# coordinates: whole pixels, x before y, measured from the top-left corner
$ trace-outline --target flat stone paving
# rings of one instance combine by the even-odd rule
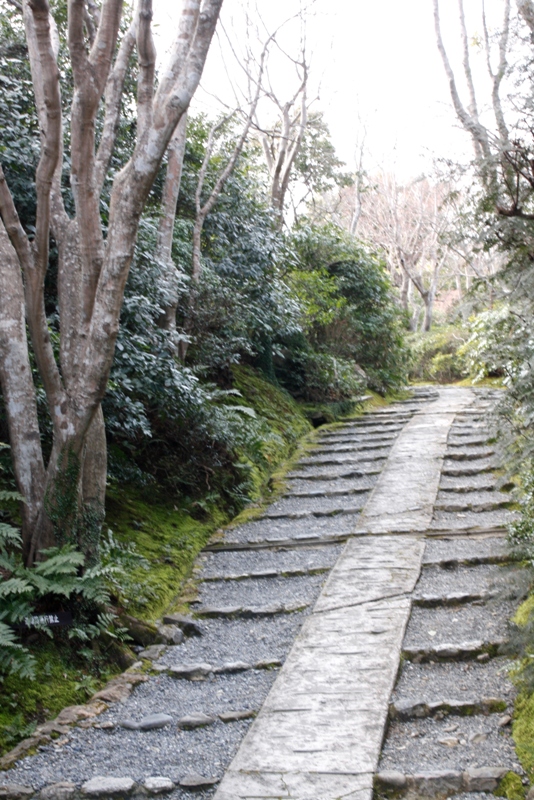
[[[521,774],[508,728],[514,693],[508,675],[509,661],[497,653],[497,643],[507,637],[507,621],[515,602],[496,590],[506,586],[509,563],[502,527],[514,514],[502,506],[510,495],[500,491],[488,424],[495,392],[448,387],[415,390],[413,398],[316,434],[315,444],[288,477],[287,495],[269,508],[261,519],[227,530],[223,540],[204,550],[194,571],[200,582],[195,609],[199,635],[187,635],[182,644],[157,649],[147,656],[152,660],[152,677],[83,728],[76,727],[2,775],[2,784],[20,784],[36,791],[59,781],[72,781],[71,799],[84,783],[99,776],[124,782],[121,795],[162,790],[170,800],[369,800],[377,794],[484,800],[510,768]],[[166,713],[164,726],[147,732],[122,727],[129,720],[138,725],[150,714]],[[67,796],[46,789],[48,800],[66,800]],[[82,797],[97,796],[88,782],[82,790]],[[407,657],[399,674],[401,652]]]

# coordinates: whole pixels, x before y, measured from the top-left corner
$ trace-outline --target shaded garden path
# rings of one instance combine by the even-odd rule
[[[127,698],[24,759],[4,775],[4,782],[26,787],[26,797],[45,787],[43,798],[86,796],[125,796],[145,785],[145,792],[167,791],[172,800],[194,796],[222,800],[245,798],[288,798],[313,800],[368,799],[374,789],[432,796],[494,789],[503,773],[519,770],[505,718],[513,696],[502,657],[495,657],[513,607],[507,601],[492,599],[504,578],[499,563],[506,559],[503,535],[509,497],[496,488],[495,455],[488,443],[487,419],[494,397],[482,389],[417,389],[414,398],[321,433],[316,446],[291,473],[288,492],[258,520],[227,531],[224,541],[205,551],[199,561],[200,593],[194,608],[198,629],[174,618],[167,621],[186,627],[184,643],[143,653],[152,663],[153,677],[140,683]],[[405,658],[395,687],[402,652]]]

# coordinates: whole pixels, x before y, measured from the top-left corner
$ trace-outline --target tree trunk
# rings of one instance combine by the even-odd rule
[[[166,297],[166,303],[162,322],[162,326],[167,330],[176,331],[176,315],[179,299],[179,271],[172,259],[172,245],[177,203],[180,189],[183,161],[186,143],[187,113],[184,112],[169,144],[168,155],[168,161],[162,199],[162,211],[158,231],[158,238],[156,254],[162,268],[162,282]]]
[[[14,470],[18,488],[25,500],[22,506],[22,534],[24,554],[29,553],[32,531],[41,513],[45,476],[40,439],[35,392],[28,353],[24,305],[24,290],[17,256],[10,242],[3,224],[0,219],[0,380],[8,424]]]

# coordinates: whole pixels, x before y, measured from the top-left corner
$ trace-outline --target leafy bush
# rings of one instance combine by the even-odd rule
[[[478,314],[470,323],[471,335],[462,349],[462,354],[467,368],[475,381],[490,377],[502,377],[505,385],[511,385],[521,368],[521,358],[518,345],[521,340],[528,340],[530,333],[527,326],[520,316],[512,314],[509,304],[503,304],[495,308]]]
[[[439,383],[449,383],[460,380],[465,377],[468,373],[463,350],[469,335],[467,331],[454,326],[446,326],[441,328],[435,327],[429,332],[412,334],[409,339],[412,352],[412,361],[410,369],[410,379],[417,381],[435,381]]]

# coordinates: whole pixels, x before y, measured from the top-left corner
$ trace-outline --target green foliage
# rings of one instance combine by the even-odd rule
[[[383,263],[361,243],[331,224],[313,226],[302,223],[292,233],[290,244],[291,259],[288,265],[288,282],[295,287],[301,302],[301,327],[306,333],[308,346],[297,346],[297,359],[306,364],[302,354],[310,350],[331,357],[328,369],[323,359],[323,399],[327,398],[330,391],[329,377],[340,372],[344,375],[343,382],[349,381],[349,364],[352,364],[352,394],[361,387],[362,369],[367,377],[367,386],[383,393],[406,382],[407,353],[403,337],[402,316],[395,301],[392,287]],[[321,363],[309,357],[311,374],[321,375]],[[347,397],[348,387],[338,392],[338,400]],[[300,368],[302,386],[307,381]],[[291,359],[286,371],[293,372]],[[288,342],[290,350],[295,346]]]
[[[519,344],[528,334],[525,326],[512,311],[508,304],[501,304],[495,308],[482,312],[472,319],[469,326],[471,334],[461,351],[468,370],[476,382],[488,377],[502,377],[505,385],[511,385],[518,376],[521,366],[521,360]]]
[[[439,383],[449,383],[461,380],[468,374],[463,349],[469,336],[468,332],[456,326],[434,327],[430,332],[413,334],[409,337],[412,353],[412,361],[410,369],[410,378],[415,381],[435,381]]]
[[[46,549],[42,551],[43,560],[30,567],[24,565],[21,554],[22,543],[18,531],[5,524],[0,528],[0,569],[2,576],[0,584],[0,682],[5,675],[18,674],[27,678],[35,678],[35,660],[18,639],[16,632],[24,630],[29,617],[37,617],[53,612],[68,610],[72,613],[73,624],[66,629],[66,638],[81,641],[89,641],[102,635],[115,636],[111,629],[114,617],[104,610],[110,600],[106,581],[118,570],[115,565],[97,565],[83,571],[85,557],[70,544]],[[36,619],[32,621],[31,627],[52,638],[56,635],[61,636],[61,632],[54,633],[50,627]]]

